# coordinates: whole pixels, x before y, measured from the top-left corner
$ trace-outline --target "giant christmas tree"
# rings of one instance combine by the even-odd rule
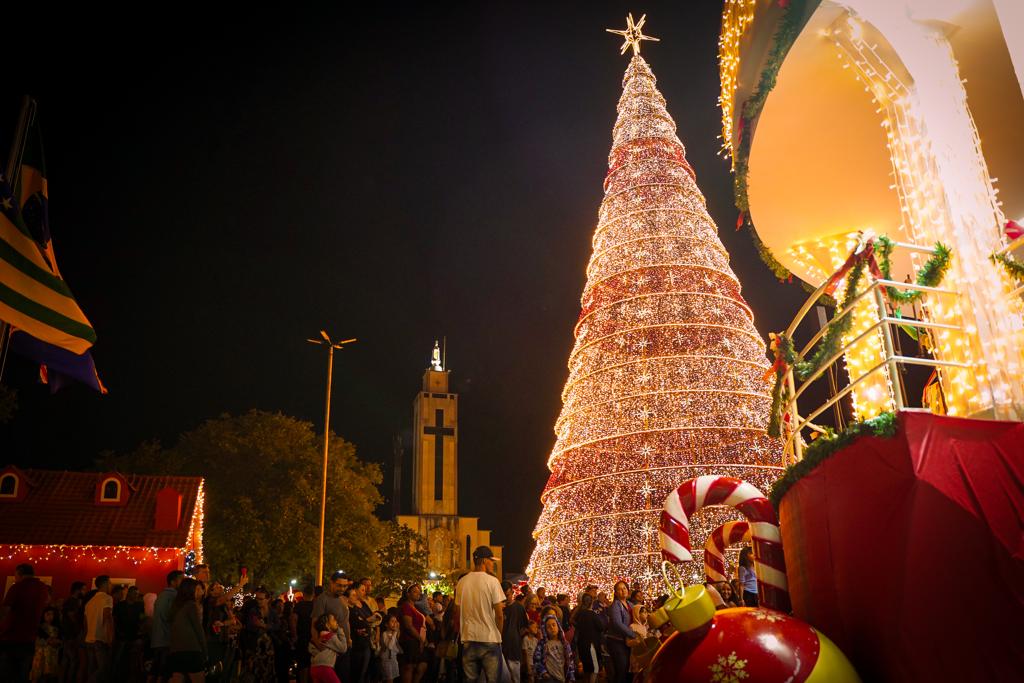
[[[649,590],[661,583],[657,519],[667,494],[684,480],[707,473],[739,477],[765,490],[781,472],[781,446],[765,433],[770,404],[765,348],[718,235],[650,68],[639,54],[639,29],[631,20],[625,36],[634,53],[624,77],[603,200],[599,213],[563,399],[563,408],[555,426],[557,440],[548,463],[552,473],[542,495],[543,509],[534,532],[536,547],[527,570],[532,585],[575,595],[587,582],[607,586],[619,578],[637,580]],[[707,532],[738,515],[728,508],[709,508],[694,518],[690,535],[696,551],[702,548]],[[703,576],[699,560],[686,569],[692,577]]]

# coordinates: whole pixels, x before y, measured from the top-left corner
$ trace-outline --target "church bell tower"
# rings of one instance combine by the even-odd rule
[[[457,395],[449,392],[449,372],[444,368],[439,345],[435,340],[431,364],[424,372],[422,389],[413,401],[413,458],[413,506],[415,515],[457,515],[457,458],[458,430]]]

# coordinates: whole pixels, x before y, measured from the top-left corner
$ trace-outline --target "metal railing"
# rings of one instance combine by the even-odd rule
[[[816,425],[813,420],[836,404],[867,380],[887,371],[892,404],[898,411],[908,407],[904,398],[904,389],[900,369],[900,365],[918,365],[936,368],[968,368],[966,364],[929,358],[907,356],[898,353],[893,326],[909,326],[925,329],[959,331],[960,326],[889,315],[884,288],[923,291],[928,296],[960,296],[957,292],[939,287],[931,287],[873,277],[865,272],[869,284],[833,316],[796,354],[796,359],[787,369],[784,377],[786,392],[783,411],[789,415],[789,428],[783,451],[786,462],[802,459],[804,444],[801,434],[804,429],[826,434],[826,428]],[[804,417],[798,413],[798,401],[812,384],[838,363],[852,348],[872,335],[881,333],[883,359],[852,381],[822,404],[814,408]],[[824,361],[814,372],[798,383],[794,368],[809,356],[817,343],[846,315],[854,315],[854,309],[865,297],[873,297],[878,320],[848,341],[840,344],[835,353]],[[829,284],[827,280],[805,302],[785,332],[787,339],[793,339],[797,329],[825,292]],[[933,249],[912,244],[896,242],[893,247],[930,254]],[[1024,237],[1006,247],[1011,250],[1018,243],[1024,244]]]

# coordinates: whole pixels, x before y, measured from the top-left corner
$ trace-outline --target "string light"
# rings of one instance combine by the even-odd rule
[[[722,24],[718,45],[719,74],[721,87],[718,102],[722,112],[722,144],[721,153],[733,157],[733,167],[735,168],[733,144],[733,119],[740,61],[740,40],[753,19],[757,0],[726,0],[723,7]]]
[[[113,545],[51,545],[5,544],[0,546],[0,556],[9,561],[14,560],[32,562],[42,562],[56,560],[68,561],[74,563],[86,561],[108,562],[113,561],[125,561],[135,565],[156,561],[163,562],[185,556],[187,549],[179,548]]]
[[[561,413],[554,426],[557,439],[548,462],[551,475],[542,497],[543,509],[533,534],[537,544],[527,570],[532,584],[573,595],[589,583],[608,585],[623,577],[637,582],[650,592],[660,582],[657,525],[663,499],[685,479],[711,473],[743,478],[765,491],[782,472],[781,443],[765,434],[771,400],[765,350],[715,227],[647,62],[635,55],[625,73],[602,202],[570,357]],[[738,515],[729,508],[708,508],[692,520],[691,533],[698,548],[710,531]],[[691,580],[700,580],[702,568],[693,563]]]
[[[1005,221],[981,149],[979,136],[967,105],[966,95],[949,42],[938,32],[903,21],[886,32],[901,55],[927,61],[929,78],[915,83],[901,64],[891,65],[877,48],[881,38],[872,25],[849,12],[834,23],[829,33],[844,67],[854,74],[878,107],[893,170],[893,190],[898,194],[903,220],[902,230],[913,244],[928,246],[940,241],[952,247],[953,260],[942,286],[961,296],[929,295],[922,300],[923,319],[951,326],[932,335],[933,353],[937,359],[969,366],[939,368],[949,415],[986,415],[1003,419],[1023,419],[1024,411],[1024,308],[1008,277],[987,259],[1001,245],[999,228]],[[920,268],[924,254],[911,252],[913,270]],[[941,122],[929,117],[931,110],[942,111]]]
[[[892,384],[886,366],[878,367],[885,359],[884,346],[881,330],[879,329],[851,345],[843,356],[849,380],[852,384],[870,372],[850,393],[855,420],[865,420],[894,409]],[[821,282],[838,270],[858,243],[860,235],[856,232],[820,238],[812,243],[799,243],[788,248],[788,253],[811,279]],[[855,304],[850,315],[854,317],[850,329],[840,341],[845,346],[862,335],[879,322],[877,306],[873,297],[865,296]],[[836,296],[839,301],[844,298],[848,280],[844,278],[837,289]],[[866,277],[861,280],[861,292],[868,283]],[[866,228],[865,233],[871,237],[872,231]]]

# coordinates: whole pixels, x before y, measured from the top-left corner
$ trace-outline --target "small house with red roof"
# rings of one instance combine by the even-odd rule
[[[101,573],[110,576],[114,584],[136,585],[141,592],[159,592],[164,586],[167,572],[202,562],[202,536],[204,509],[204,479],[197,477],[133,475],[115,472],[97,473],[25,469],[9,466],[0,470],[0,576],[11,585],[17,564],[32,563],[37,577],[51,585],[55,596],[67,596],[74,581],[90,582]]]

